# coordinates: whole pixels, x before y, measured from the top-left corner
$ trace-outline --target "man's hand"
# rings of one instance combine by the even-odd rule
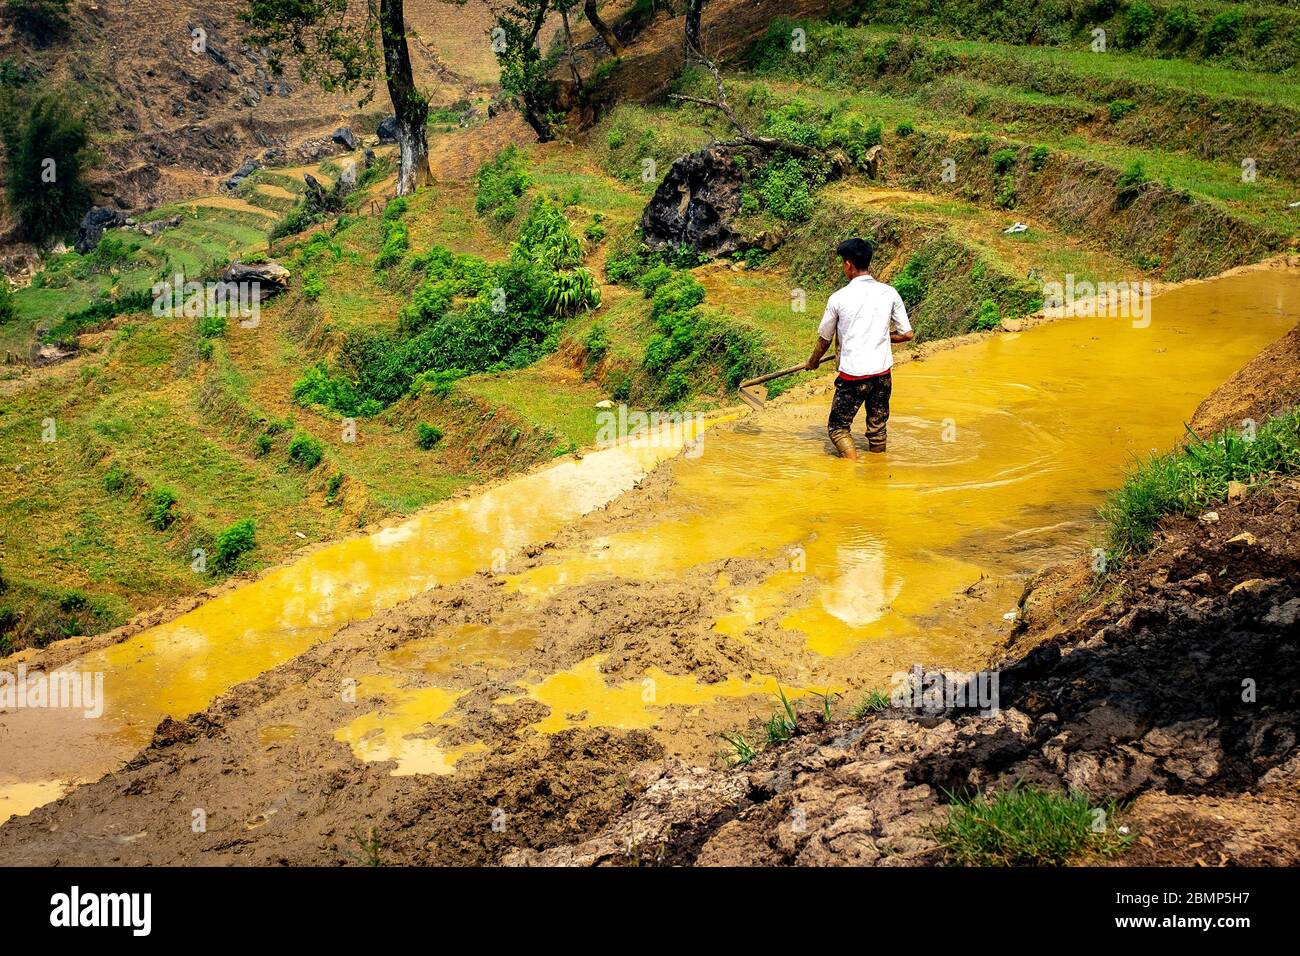
[[[819,337],[817,342],[808,360],[805,364],[805,370],[814,370],[818,368],[822,359],[830,345],[830,341]]]

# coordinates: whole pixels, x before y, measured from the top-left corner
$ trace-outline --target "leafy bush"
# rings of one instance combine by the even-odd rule
[[[397,197],[388,203],[383,214],[382,221],[383,236],[380,249],[373,264],[375,270],[384,269],[397,264],[405,257],[409,249],[409,229],[401,219],[408,207],[407,197]]]
[[[526,172],[516,147],[512,144],[502,149],[494,158],[481,166],[476,177],[476,189],[475,208],[478,215],[490,215],[499,222],[509,222],[517,215],[519,201],[531,184],[531,179]]]
[[[810,215],[814,206],[813,191],[825,181],[825,173],[818,164],[802,161],[792,156],[784,156],[769,163],[761,174],[757,184],[757,195],[762,207],[770,211],[776,218],[786,221],[802,221]]]
[[[1133,48],[1138,47],[1152,35],[1156,20],[1155,10],[1143,0],[1135,0],[1126,10],[1120,37],[1121,43],[1124,47]]]
[[[900,137],[906,137],[910,135],[914,132],[914,125],[908,121],[901,121],[896,127],[896,134]]]
[[[171,510],[177,499],[175,493],[169,488],[163,487],[153,491],[148,501],[146,514],[150,524],[157,530],[165,530],[174,522],[176,515]]]
[[[379,413],[383,407],[381,402],[364,397],[352,382],[343,377],[331,375],[323,364],[317,362],[292,386],[292,396],[297,403],[303,405],[320,405],[350,417],[370,417]]]
[[[108,274],[128,266],[133,255],[140,248],[140,244],[111,233],[104,233],[96,247],[84,257],[78,270],[79,276],[83,278],[93,275],[101,275]]]
[[[1001,327],[1001,314],[998,305],[992,299],[984,299],[972,323],[972,329],[979,331],[991,331]]]
[[[608,326],[603,320],[592,325],[583,341],[584,346],[589,360],[593,362],[599,362],[607,352],[610,344]]]
[[[218,337],[226,331],[227,324],[225,315],[215,314],[211,315],[202,315],[198,318],[197,327],[200,338],[206,339]]]
[[[1220,54],[1229,45],[1237,40],[1241,35],[1243,24],[1243,17],[1241,11],[1236,9],[1229,9],[1218,13],[1212,20],[1206,31],[1204,41],[1205,50],[1208,55],[1213,56]]]
[[[25,107],[9,104],[0,115],[0,134],[4,141],[6,159],[6,183],[10,207],[17,219],[23,237],[44,245],[73,229],[91,202],[91,193],[84,179],[88,155],[89,138],[82,111],[60,95],[47,93],[33,97]]]
[[[255,522],[250,517],[235,522],[219,533],[216,542],[213,564],[216,569],[225,572],[233,571],[240,557],[255,546]]]
[[[319,464],[323,456],[323,447],[319,441],[305,432],[297,432],[291,440],[288,449],[288,457],[306,470],[311,470]]]
[[[1148,180],[1143,163],[1139,160],[1134,160],[1120,175],[1116,181],[1116,187],[1121,192],[1128,192],[1136,189]]]
[[[996,152],[991,159],[993,169],[996,174],[1001,175],[1006,173],[1014,169],[1018,160],[1018,150],[1010,148],[1005,148]]]
[[[920,257],[914,255],[892,279],[891,283],[902,299],[907,309],[911,310],[915,308],[925,296],[929,286],[924,276],[925,261]]]
[[[1041,170],[1045,164],[1050,154],[1049,149],[1045,146],[1038,145],[1032,148],[1029,158],[1031,169],[1035,171]]]
[[[1137,105],[1134,101],[1128,100],[1113,100],[1108,105],[1108,114],[1111,122],[1116,122],[1136,109]]]
[[[431,449],[443,439],[443,431],[435,426],[421,422],[417,427],[417,443],[419,447],[425,450]]]
[[[125,488],[127,477],[126,473],[118,463],[114,462],[109,467],[105,473],[103,481],[105,490],[110,494],[118,494]]]

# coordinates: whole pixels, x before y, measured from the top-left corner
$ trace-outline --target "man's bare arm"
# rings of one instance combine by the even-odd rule
[[[817,343],[812,352],[810,357],[806,363],[805,367],[810,370],[815,369],[819,366],[821,360],[830,345],[830,340],[819,337]]]
[[[890,339],[891,343],[904,343],[910,341],[914,338],[914,331],[909,331],[904,333],[892,332],[890,334]]]

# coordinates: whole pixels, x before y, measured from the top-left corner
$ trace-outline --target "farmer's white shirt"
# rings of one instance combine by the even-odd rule
[[[903,301],[894,288],[867,275],[859,275],[829,297],[818,331],[819,338],[833,340],[838,333],[838,370],[842,374],[853,378],[880,374],[891,369],[893,363],[890,332],[905,333],[911,330]]]

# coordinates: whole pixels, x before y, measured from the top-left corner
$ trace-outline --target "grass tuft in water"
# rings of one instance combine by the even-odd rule
[[[1194,515],[1209,505],[1226,499],[1229,482],[1256,483],[1276,475],[1300,472],[1300,407],[1258,426],[1253,436],[1229,429],[1204,440],[1194,435],[1184,448],[1150,458],[1138,468],[1104,504],[1100,513],[1106,524],[1106,547],[1108,562],[1113,565],[1150,548],[1158,522],[1168,514]]]
[[[886,693],[878,689],[871,689],[860,702],[851,709],[850,716],[860,720],[872,713],[884,712],[890,705],[890,698]]]

